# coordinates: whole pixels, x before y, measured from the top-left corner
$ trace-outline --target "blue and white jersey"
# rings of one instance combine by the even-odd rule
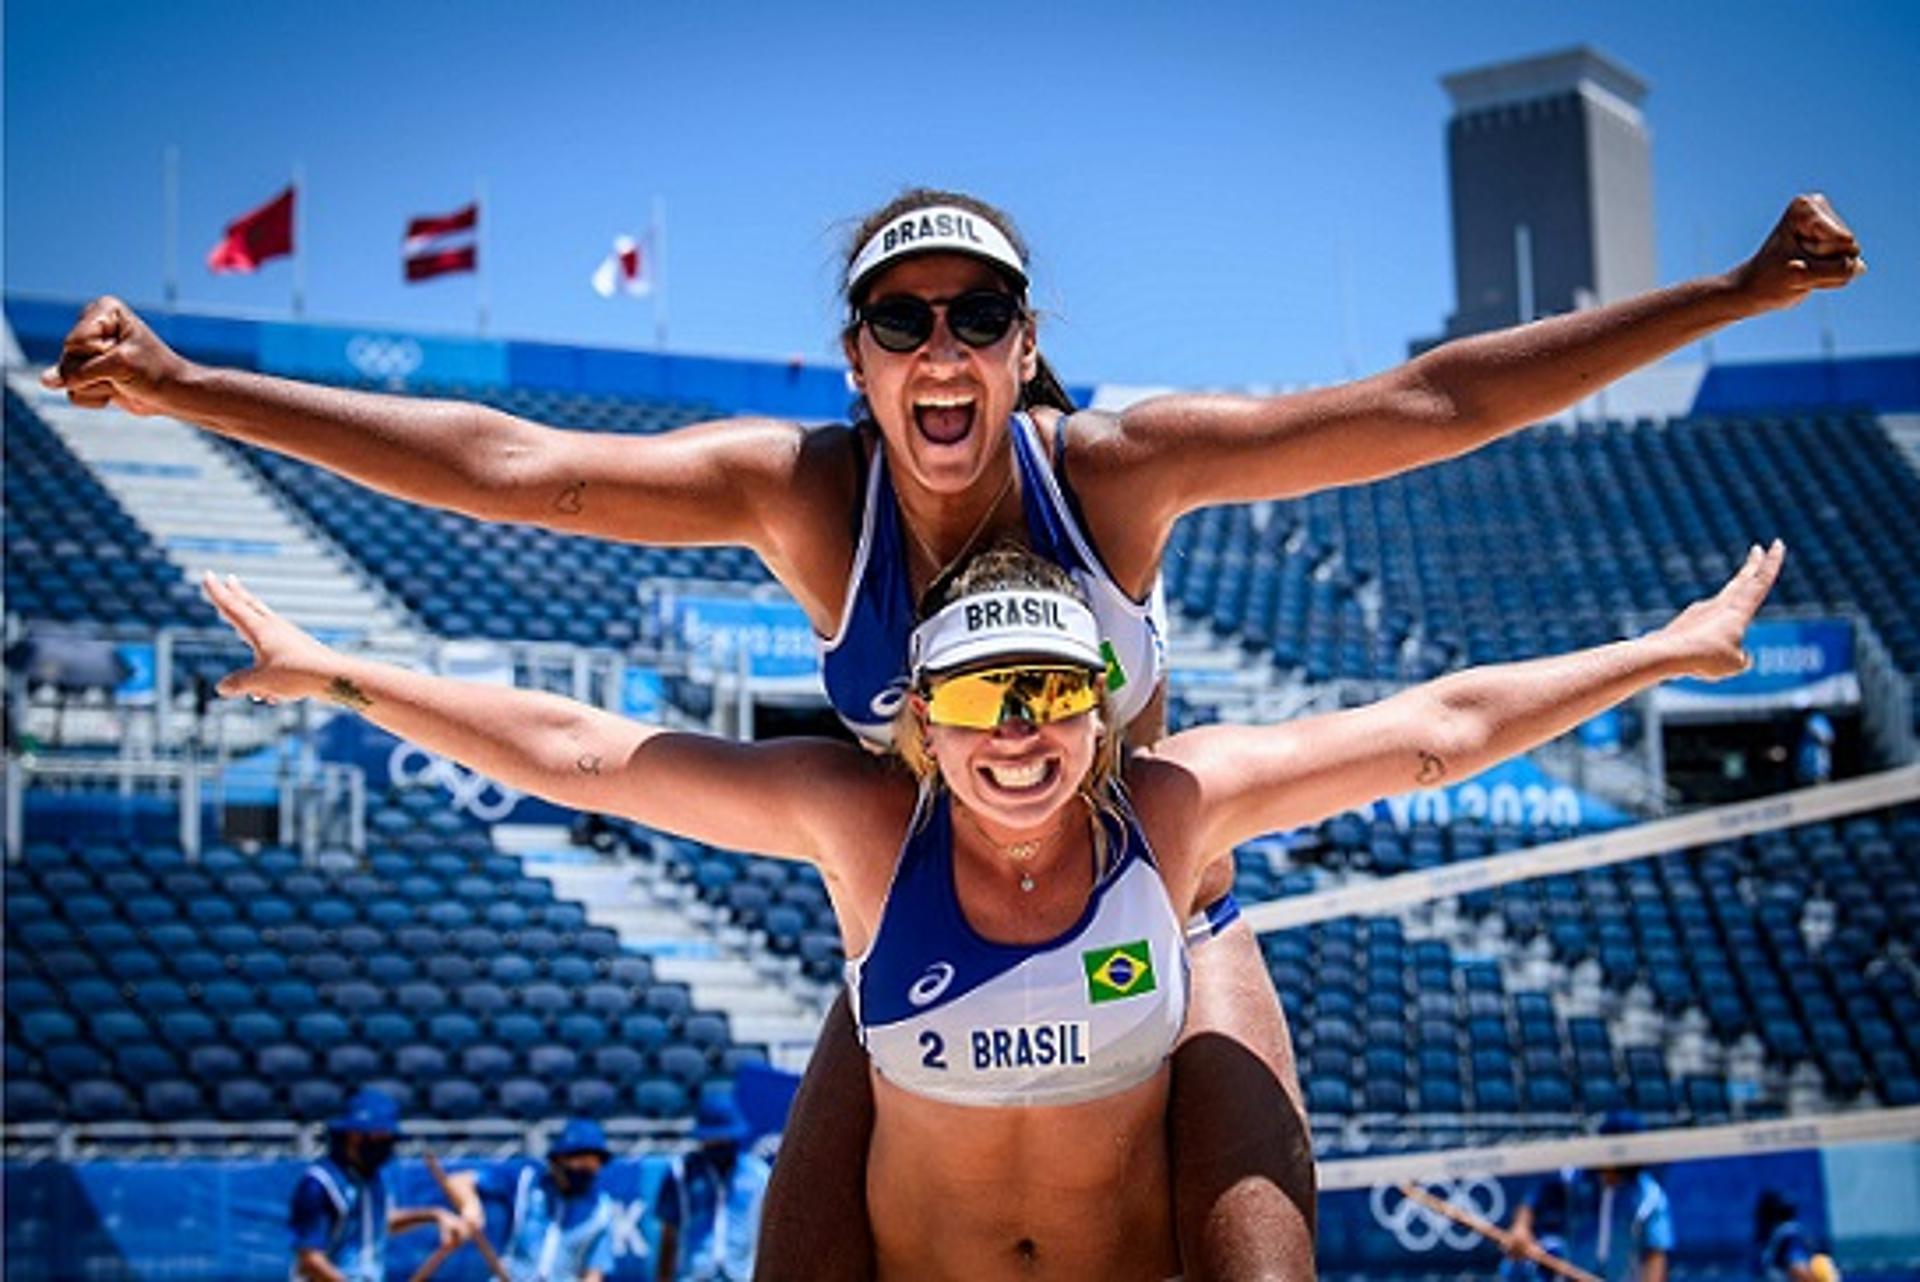
[[[507,1212],[505,1249],[499,1254],[513,1282],[572,1282],[591,1269],[609,1275],[614,1267],[613,1232],[615,1210],[611,1198],[595,1189],[576,1197],[564,1196],[542,1163],[526,1160],[489,1169],[475,1183],[480,1196],[504,1206]]]
[[[1573,1264],[1611,1282],[1633,1282],[1640,1277],[1643,1258],[1653,1251],[1672,1252],[1674,1233],[1668,1196],[1654,1177],[1643,1170],[1621,1184],[1609,1184],[1595,1172],[1569,1169],[1543,1180],[1526,1200],[1535,1212],[1534,1232],[1543,1246]]]
[[[868,465],[861,527],[839,626],[833,637],[820,639],[824,685],[835,711],[857,736],[884,747],[891,743],[891,722],[906,694],[908,642],[917,618],[910,582],[906,541],[882,445],[877,443]],[[1028,543],[1034,552],[1067,570],[1087,596],[1121,685],[1109,691],[1116,725],[1124,725],[1146,708],[1166,669],[1164,589],[1158,576],[1146,602],[1135,602],[1112,579],[1082,527],[1074,499],[1065,486],[1047,455],[1034,425],[1025,414],[1015,414],[1008,428],[1019,474]]]
[[[733,1162],[725,1175],[699,1148],[675,1158],[657,1192],[657,1214],[662,1223],[678,1225],[679,1239],[676,1278],[692,1282],[744,1282],[753,1277],[761,1206],[772,1170],[765,1160],[749,1150],[736,1148]]]
[[[351,1282],[384,1282],[389,1200],[386,1184],[379,1174],[367,1181],[328,1158],[310,1165],[295,1186],[289,1214],[295,1252],[316,1248]],[[300,1278],[297,1262],[289,1275]]]
[[[1118,818],[1102,816],[1113,851],[1109,871],[1095,887],[1081,919],[1056,939],[1038,944],[1002,944],[982,938],[967,921],[954,886],[951,798],[943,791],[925,799],[905,842],[874,939],[864,955],[846,963],[854,1016],[872,1061],[883,1077],[914,1094],[950,1103],[984,1106],[1063,1105],[1115,1095],[1152,1077],[1173,1050],[1185,1020],[1188,987],[1185,933],[1136,821],[1123,804]]]

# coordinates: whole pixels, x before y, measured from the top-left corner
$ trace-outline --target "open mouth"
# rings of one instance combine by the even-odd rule
[[[937,444],[953,444],[965,439],[972,427],[975,414],[975,402],[972,396],[946,396],[942,397],[924,397],[916,400],[912,406],[916,424],[923,436]]]
[[[1051,785],[1058,774],[1059,766],[1057,759],[1050,757],[1039,761],[1022,764],[1000,764],[981,766],[978,772],[985,781],[1000,792],[1014,794],[1030,794],[1043,791]]]

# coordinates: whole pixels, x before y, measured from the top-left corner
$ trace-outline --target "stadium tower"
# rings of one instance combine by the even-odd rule
[[[1648,85],[1615,61],[1584,46],[1459,72],[1442,78],[1454,106],[1447,130],[1456,304],[1441,336],[1412,344],[1415,352],[1438,342],[1635,295],[1656,285],[1649,136],[1641,108]]]

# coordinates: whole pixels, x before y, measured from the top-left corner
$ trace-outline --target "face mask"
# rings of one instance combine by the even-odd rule
[[[370,1175],[383,1167],[391,1159],[396,1143],[391,1137],[361,1139],[357,1147],[358,1160],[357,1164],[363,1173]]]
[[[575,1167],[562,1164],[555,1164],[552,1169],[555,1181],[563,1194],[570,1197],[583,1194],[593,1188],[598,1172],[589,1168]]]

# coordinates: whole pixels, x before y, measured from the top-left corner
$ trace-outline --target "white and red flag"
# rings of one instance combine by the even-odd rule
[[[405,277],[408,282],[418,282],[453,273],[469,273],[477,271],[477,235],[479,208],[477,201],[445,215],[416,217],[409,222],[403,244]]]
[[[642,244],[629,236],[622,235],[615,238],[613,250],[593,273],[591,286],[603,297],[612,297],[618,292],[641,297],[650,292],[653,285],[650,256]]]

